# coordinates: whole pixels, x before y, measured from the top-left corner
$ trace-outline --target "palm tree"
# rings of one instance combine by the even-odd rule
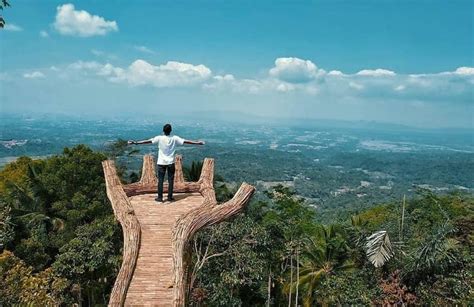
[[[349,258],[348,247],[337,226],[331,225],[329,226],[322,226],[317,237],[308,239],[301,254],[302,257],[299,280],[290,285],[293,289],[298,285],[303,295],[303,302],[304,306],[313,306],[315,299],[314,295],[319,285],[324,279],[329,278],[339,272],[348,270],[353,268],[354,264]]]
[[[47,224],[51,225],[54,230],[62,230],[65,224],[63,220],[57,217],[53,217],[50,209],[50,205],[53,200],[53,196],[43,185],[36,170],[32,165],[28,165],[28,178],[30,191],[20,186],[13,182],[6,182],[9,188],[17,201],[12,208],[16,220],[20,221],[26,224],[30,229],[38,226]]]
[[[457,257],[457,253],[459,242],[450,236],[455,230],[448,220],[436,229],[434,233],[413,253],[412,258],[408,265],[409,272],[413,272],[412,277],[415,279],[423,279],[448,271],[453,268],[458,267],[462,264]]]

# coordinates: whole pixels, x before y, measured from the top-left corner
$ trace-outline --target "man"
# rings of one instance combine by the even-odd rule
[[[158,144],[158,158],[157,162],[158,170],[158,197],[154,199],[158,202],[163,202],[163,184],[165,173],[166,171],[168,174],[168,201],[174,201],[173,195],[173,191],[175,168],[175,149],[177,145],[189,144],[196,145],[204,145],[204,141],[196,141],[186,140],[175,135],[171,136],[172,127],[169,123],[163,126],[163,135],[156,136],[148,140],[138,141],[129,140],[127,144],[134,144],[138,145],[143,144]]]

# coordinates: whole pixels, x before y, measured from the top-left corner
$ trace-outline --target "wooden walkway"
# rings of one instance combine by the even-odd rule
[[[129,198],[141,227],[141,240],[136,267],[128,290],[125,302],[125,306],[171,306],[173,301],[173,260],[172,237],[172,229],[177,219],[184,214],[196,208],[201,205],[204,199],[200,193],[183,193],[174,195],[176,201],[172,202],[158,203],[154,200],[157,194],[149,194],[134,196]]]
[[[255,190],[253,186],[243,183],[232,199],[221,205],[217,204],[213,186],[214,170],[214,160],[208,158],[204,160],[200,178],[197,182],[185,182],[182,169],[182,158],[177,155],[174,188],[176,202],[155,203],[157,183],[155,175],[155,163],[151,155],[145,155],[140,182],[123,185],[118,177],[114,161],[108,160],[102,162],[108,197],[117,219],[122,226],[124,243],[122,264],[110,295],[109,306],[185,306],[186,300],[187,264],[184,260],[185,255],[188,255],[190,243],[196,232],[205,227],[216,224],[241,212],[252,196]],[[167,184],[164,184],[164,193],[167,194]]]

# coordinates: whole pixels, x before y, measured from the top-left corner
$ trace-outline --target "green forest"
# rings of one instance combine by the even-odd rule
[[[377,204],[336,222],[320,224],[317,210],[311,207],[289,187],[276,186],[268,191],[259,191],[244,212],[232,220],[210,227],[196,235],[191,245],[193,257],[189,271],[188,306],[313,306],[348,305],[473,305],[473,261],[474,197],[458,191],[440,195],[421,189],[412,197],[393,202]],[[105,306],[121,263],[122,247],[122,232],[107,198],[101,161],[111,157],[117,159],[122,180],[129,183],[138,180],[139,174],[126,169],[121,160],[130,155],[120,143],[103,152],[95,151],[83,145],[65,149],[61,154],[40,160],[23,157],[5,166],[0,173],[0,306],[21,305],[57,305]],[[215,189],[219,202],[229,200],[235,191],[216,173]],[[187,180],[199,178],[201,163],[195,162],[185,169]]]

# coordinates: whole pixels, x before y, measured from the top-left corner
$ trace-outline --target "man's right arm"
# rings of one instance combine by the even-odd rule
[[[127,143],[130,145],[135,145],[148,144],[152,144],[152,140],[145,140],[139,141],[129,140]]]

